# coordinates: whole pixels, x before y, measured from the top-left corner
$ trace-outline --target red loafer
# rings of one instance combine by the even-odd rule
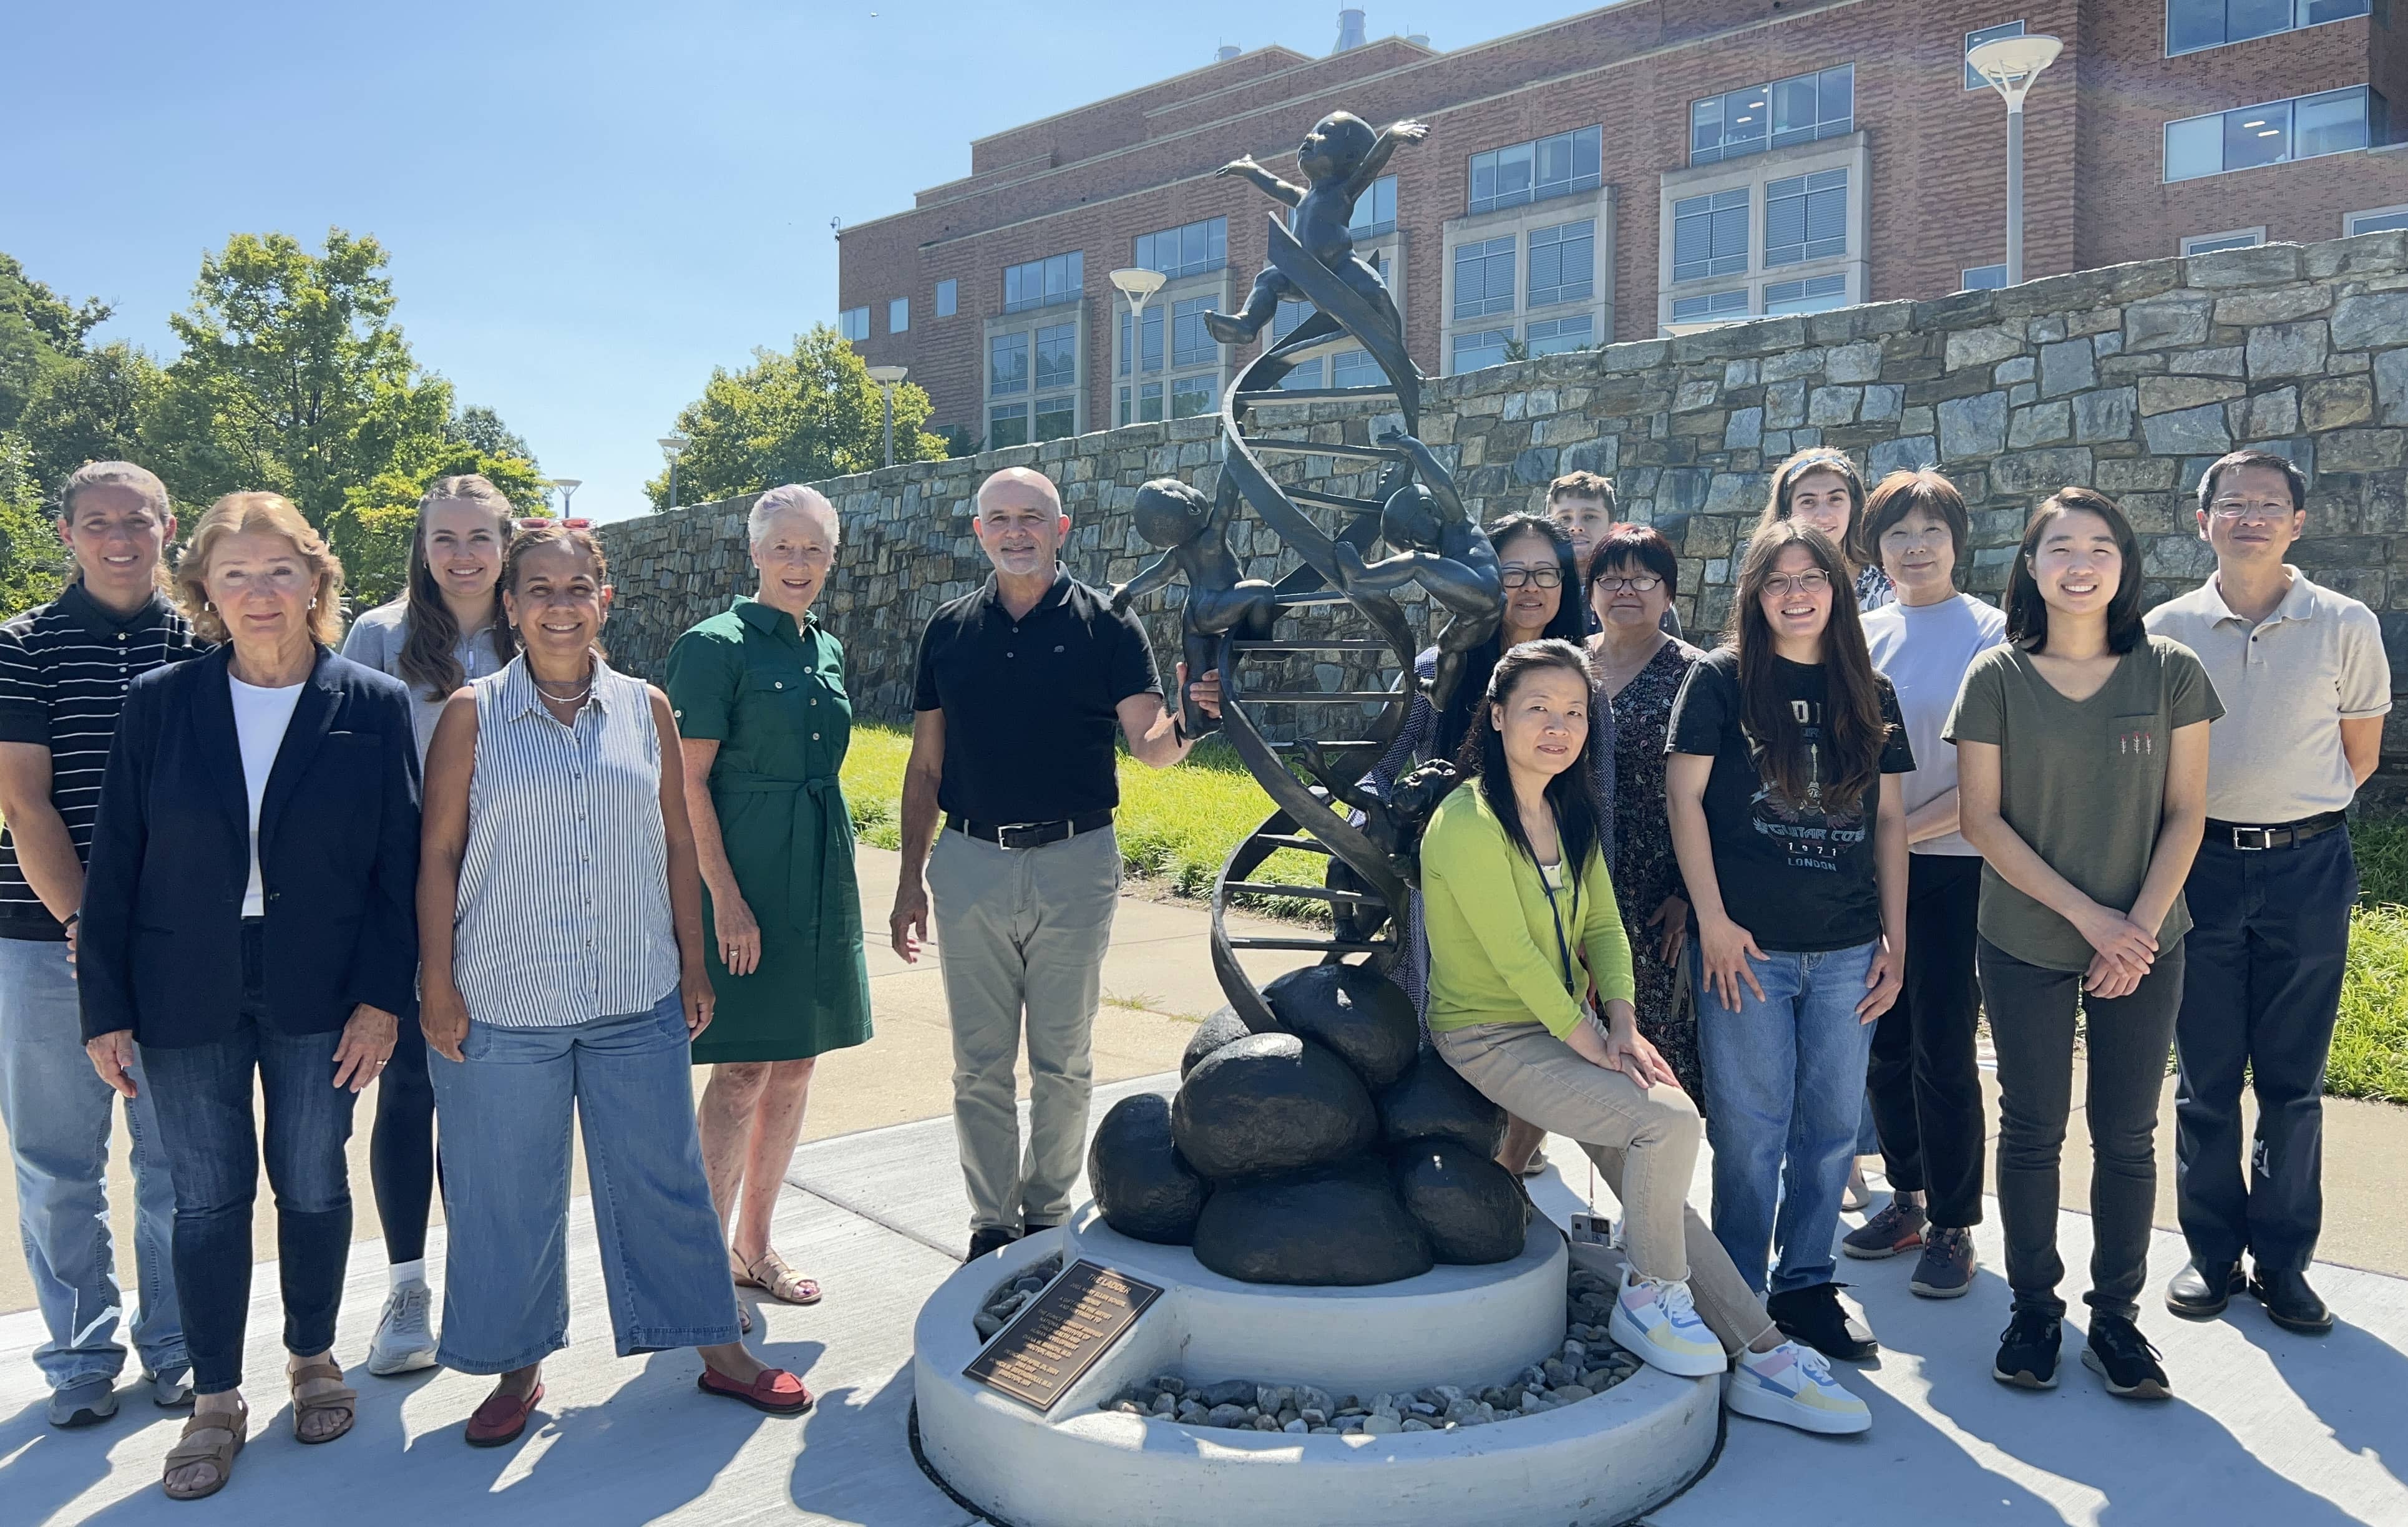
[[[810,1410],[816,1401],[797,1376],[781,1369],[767,1368],[751,1385],[744,1385],[706,1366],[696,1382],[704,1392],[737,1400],[764,1412],[775,1415],[796,1415]]]
[[[544,1397],[544,1387],[538,1382],[523,1398],[501,1392],[492,1393],[468,1420],[464,1437],[469,1446],[483,1448],[502,1447],[517,1440],[524,1431],[534,1410]]]

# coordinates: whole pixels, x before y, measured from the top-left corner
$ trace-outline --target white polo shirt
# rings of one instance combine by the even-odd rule
[[[2377,618],[2368,606],[2314,583],[2286,563],[2291,587],[2272,614],[2255,627],[2226,605],[2215,574],[2198,589],[2159,605],[2144,617],[2148,631],[2180,641],[2198,655],[2227,709],[2211,728],[2207,814],[2214,819],[2247,825],[2277,825],[2346,808],[2355,795],[2356,784],[2343,747],[2338,722],[2384,715],[2391,707],[2391,676]]]

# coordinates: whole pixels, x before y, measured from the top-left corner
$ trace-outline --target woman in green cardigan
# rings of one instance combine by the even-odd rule
[[[1584,655],[1571,643],[1552,639],[1520,645],[1499,657],[1459,760],[1467,777],[1430,818],[1419,853],[1430,963],[1427,1015],[1435,1048],[1472,1086],[1511,1113],[1579,1142],[1623,1205],[1626,1263],[1610,1325],[1614,1340],[1656,1367],[1691,1376],[1728,1373],[1725,1403],[1741,1414],[1826,1433],[1864,1432],[1871,1424],[1868,1407],[1833,1379],[1819,1354],[1786,1342],[1685,1198],[1702,1137],[1701,1118],[1663,1059],[1637,1030],[1629,948],[1602,851],[1607,817],[1589,771],[1577,766],[1588,737],[1596,684]]]
[[[770,1217],[801,1127],[817,1056],[869,1040],[871,1026],[851,820],[838,780],[852,726],[841,647],[810,612],[831,571],[839,535],[835,509],[814,489],[790,484],[761,495],[749,513],[750,551],[759,573],[758,592],[686,631],[668,655],[666,689],[677,716],[711,935],[706,959],[719,1005],[712,1026],[693,1044],[693,1062],[714,1066],[699,1112],[699,1130],[713,1198],[729,1237],[734,1281],[792,1304],[819,1303],[818,1283],[796,1275],[768,1242]]]

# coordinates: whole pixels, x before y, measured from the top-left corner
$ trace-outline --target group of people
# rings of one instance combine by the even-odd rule
[[[2169,1046],[2178,1056],[2181,1218],[2191,1265],[2166,1290],[2176,1314],[2204,1318],[2245,1288],[2279,1323],[2315,1332],[2331,1322],[2303,1275],[2318,1232],[2319,1095],[2357,884],[2342,813],[2372,769],[2390,685],[2374,616],[2283,561],[2304,526],[2304,480],[2284,458],[2230,454],[2200,479],[2197,521],[2218,571],[2202,588],[2143,614],[2142,555],[2117,505],[2084,487],[2047,498],[2029,518],[2001,612],[1957,589],[1971,534],[1958,490],[1936,471],[1896,472],[1870,491],[1843,454],[1813,450],[1784,462],[1740,566],[1727,634],[1713,653],[1680,637],[1680,557],[1657,529],[1618,522],[1608,480],[1558,480],[1543,513],[1489,526],[1507,603],[1460,685],[1435,707],[1425,693],[1366,784],[1383,792],[1416,760],[1451,759],[1464,780],[1429,818],[1396,968],[1432,1044],[1511,1124],[1500,1163],[1526,1173],[1547,1132],[1579,1141],[1623,1205],[1615,1337],[1649,1363],[1722,1375],[1734,1411],[1817,1432],[1861,1431],[1870,1415],[1828,1361],[1877,1348],[1838,1293],[1832,1251],[1859,1137],[1869,1119],[1893,1191],[1842,1244],[1852,1256],[1918,1254],[1911,1287],[1930,1298],[1965,1293],[1975,1277],[1985,1141],[1977,1025],[1985,1015],[2002,1088],[1998,1174],[2012,1319],[1995,1374],[2012,1385],[2057,1383],[2064,1272],[2055,1248],[2078,1016],[2095,1171],[2086,1357],[2119,1395],[2151,1398],[2171,1384],[2136,1322],[2154,1190],[2156,1104]],[[51,1416],[93,1425],[116,1412],[123,1296],[113,1265],[103,1185],[113,1109],[123,1099],[136,1194],[136,1316],[129,1333],[153,1400],[193,1409],[163,1483],[179,1499],[214,1492],[249,1434],[239,1383],[262,1159],[274,1193],[293,1425],[327,1443],[353,1425],[358,1397],[331,1348],[351,1236],[346,1157],[355,1095],[378,1082],[372,1178],[392,1282],[366,1364],[379,1375],[441,1365],[496,1378],[465,1429],[472,1444],[513,1440],[543,1398],[541,1364],[566,1342],[572,1116],[580,1119],[618,1351],[695,1347],[701,1389],[776,1414],[813,1402],[746,1347],[738,1289],[808,1305],[822,1296],[771,1244],[817,1057],[871,1033],[852,825],[837,779],[851,734],[842,648],[812,612],[838,555],[839,521],[823,497],[797,485],[762,495],[748,522],[757,588],[676,642],[659,688],[616,671],[598,637],[611,603],[604,555],[583,521],[520,520],[490,483],[449,478],[428,493],[412,539],[407,593],[341,629],[341,569],[319,532],[271,494],[235,494],[213,505],[165,577],[177,527],[165,489],[127,463],[76,472],[60,497],[76,580],[53,601],[0,626],[0,1087],[16,1166]],[[1113,833],[1117,755],[1176,765],[1194,746],[1177,699],[1168,701],[1142,626],[1068,573],[1068,514],[1041,473],[1008,468],[980,488],[973,528],[994,575],[942,607],[921,640],[891,937],[907,960],[934,942],[953,1026],[955,1118],[973,1259],[1060,1224],[1072,1209],[1092,1084],[1091,1033],[1123,860]],[[450,1229],[438,1341],[424,1232],[438,1184]],[[1182,666],[1167,691],[1215,717],[1220,676]],[[1686,1203],[1702,1143],[1713,1150],[1711,1222]],[[2254,1148],[2241,1137],[2245,1077],[2260,1105]],[[1025,1047],[1032,1118],[1024,1143],[1016,1060]]]
[[[1856,1258],[1918,1252],[1909,1289],[1942,1300],[1973,1287],[1985,1133],[1977,1050],[1985,1019],[2001,1093],[1997,1176],[2012,1308],[1992,1372],[2006,1385],[2054,1388],[2062,1347],[2058,1168],[2078,1073],[2091,1139],[2093,1241],[2084,1362],[2120,1398],[2166,1399],[2172,1381],[2137,1323],[2155,1197],[2155,1135],[2168,1050],[2177,1055],[2177,1203],[2191,1260],[2163,1292],[2174,1315],[2211,1319],[2245,1289],[2284,1329],[2321,1333],[2332,1318],[2305,1277],[2319,1227],[2320,1098],[2358,886],[2344,814],[2375,766],[2391,683],[2375,615],[2284,560],[2305,526],[2305,479],[2285,456],[2242,450],[2202,472],[2194,520],[2218,568],[2201,588],[2143,612],[2143,555],[2128,519],[2106,495],[2068,486],[2030,514],[1999,609],[1958,590],[1971,533],[1962,495],[1938,471],[1896,471],[1870,489],[1845,454],[1817,448],[1784,460],[1742,557],[1723,644],[1702,653],[1669,629],[1680,560],[1657,529],[1612,523],[1611,487],[1582,475],[1552,486],[1550,524],[1517,514],[1489,527],[1506,575],[1507,618],[1443,713],[1420,705],[1369,784],[1383,787],[1415,758],[1452,757],[1467,777],[1426,828],[1402,971],[1441,1055],[1513,1119],[1499,1164],[1522,1172],[1544,1131],[1580,1141],[1625,1208],[1617,1340],[1671,1372],[1726,1372],[1731,1409],[1819,1432],[1862,1431],[1870,1416],[1828,1367],[1879,1348],[1835,1283],[1834,1239],[1865,1124],[1886,1167],[1891,1201],[1839,1243]],[[1681,1208],[1700,1138],[1713,1146],[1712,1233]],[[2254,1142],[2241,1125],[2244,1078],[2259,1103]]]
[[[464,1429],[477,1447],[514,1441],[542,1399],[541,1362],[566,1342],[573,1118],[580,1123],[609,1313],[620,1354],[695,1347],[700,1390],[777,1415],[810,1409],[808,1387],[749,1351],[739,1287],[796,1305],[822,1296],[771,1245],[771,1218],[818,1055],[870,1037],[851,823],[837,785],[852,721],[840,648],[811,612],[838,554],[838,518],[816,491],[790,486],[761,497],[749,523],[758,589],[680,639],[661,689],[610,668],[598,641],[612,598],[604,555],[585,521],[521,518],[485,479],[443,478],[420,505],[404,597],[343,627],[341,567],[316,528],[279,495],[235,493],[209,508],[165,574],[177,526],[165,486],[138,465],[107,461],[78,470],[61,493],[60,529],[78,571],[59,598],[0,626],[0,1092],[18,1174],[22,1235],[49,1339],[36,1349],[56,1426],[95,1425],[115,1414],[124,1353],[104,1187],[114,1098],[124,1098],[136,1186],[138,1313],[131,1335],[154,1402],[192,1412],[165,1465],[165,1493],[194,1500],[224,1487],[251,1430],[241,1385],[260,1168],[272,1187],[293,1427],[301,1443],[331,1443],[352,1429],[359,1399],[332,1347],[353,1232],[347,1151],[357,1094],[379,1082],[370,1171],[392,1279],[366,1361],[380,1376],[442,1366],[497,1379]],[[438,1341],[423,1247],[437,1183],[450,1231]],[[713,1068],[697,1111],[691,1068]]]

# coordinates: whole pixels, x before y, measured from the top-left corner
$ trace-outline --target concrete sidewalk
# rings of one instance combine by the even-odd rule
[[[951,1273],[967,1209],[946,1122],[939,1119],[820,1141],[798,1152],[778,1229],[828,1290],[821,1307],[760,1309],[763,1355],[804,1373],[821,1400],[810,1417],[777,1420],[696,1395],[690,1353],[614,1358],[585,1204],[572,1210],[572,1347],[546,1365],[547,1400],[523,1442],[491,1453],[461,1446],[461,1429],[488,1383],[446,1372],[385,1382],[365,1376],[355,1433],[330,1448],[295,1444],[280,1382],[272,1266],[258,1270],[249,1358],[252,1439],[210,1520],[308,1527],[335,1515],[348,1527],[420,1527],[430,1521],[800,1523],[969,1527],[974,1520],[921,1475],[908,1448],[910,1321],[930,1290]],[[2062,1388],[2045,1395],[2005,1390],[1986,1375],[2005,1304],[1994,1230],[1978,1235],[1986,1268],[1971,1297],[1948,1304],[1910,1299],[1901,1264],[1851,1271],[1885,1356],[1842,1376],[1874,1406],[1876,1428],[1865,1438],[1833,1441],[1735,1419],[1715,1465],[1686,1493],[1645,1520],[1656,1527],[1935,1520],[2154,1527],[2277,1523],[2288,1527],[2408,1522],[2400,1460],[2408,1456],[2408,1281],[2329,1267],[2317,1275],[2344,1325],[2322,1340],[2282,1334],[2245,1299],[2226,1320],[2196,1326],[2146,1311],[2143,1329],[2164,1350],[2179,1398],[2148,1408],[2112,1400],[2070,1356]],[[159,1492],[156,1479],[178,1426],[130,1391],[120,1418],[90,1432],[58,1433],[42,1424],[40,1381],[27,1359],[39,1321],[27,1312],[0,1318],[0,1520],[11,1524],[199,1520]],[[356,1250],[337,1350],[363,1350],[384,1279],[372,1246]],[[1534,1196],[1558,1221],[1583,1200],[1585,1173],[1541,1178]],[[2068,1213],[2060,1232],[2078,1298],[2087,1221]],[[2153,1251],[2153,1280],[2179,1264],[2179,1240],[2160,1233]],[[1169,1087],[1163,1075],[1098,1090],[1097,1112],[1125,1091]],[[1558,1163],[1581,1160],[1560,1138],[1548,1147]]]

